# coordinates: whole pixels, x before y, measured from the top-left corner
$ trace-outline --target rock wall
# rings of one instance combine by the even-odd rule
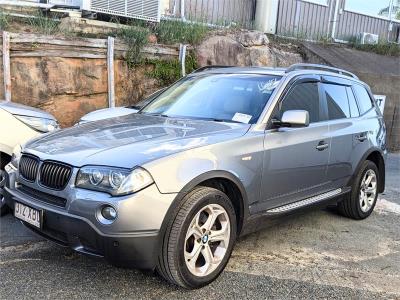
[[[199,66],[214,65],[241,66],[257,66],[280,67],[286,67],[296,63],[303,62],[303,58],[296,48],[286,47],[279,47],[270,42],[267,36],[261,32],[251,31],[238,31],[230,34],[216,34],[203,41],[196,49],[197,58]]]
[[[77,122],[84,114],[98,109],[107,107],[108,101],[107,65],[105,59],[90,59],[47,57],[16,57],[11,60],[12,88],[12,98],[14,102],[41,108],[53,114],[64,127],[71,126]],[[159,88],[157,81],[146,76],[146,72],[149,71],[150,66],[143,66],[130,71],[124,61],[118,59],[115,63],[115,82],[116,102],[117,106],[133,104],[146,95],[150,94]]]
[[[72,58],[48,56],[45,55],[41,57],[29,56],[12,56],[11,61],[12,91],[12,101],[31,106],[41,108],[53,114],[59,121],[63,127],[72,126],[85,114],[98,109],[107,107],[108,103],[107,98],[108,91],[106,58]],[[246,66],[257,65],[274,67],[285,66],[302,61],[301,55],[294,50],[279,49],[272,45],[265,34],[257,32],[239,31],[229,34],[218,33],[208,38],[195,49],[200,66],[213,64]],[[154,66],[140,66],[132,70],[128,69],[126,62],[118,58],[115,62],[115,82],[116,106],[134,104],[145,96],[160,88],[160,84],[154,79],[147,77],[146,73]],[[32,43],[20,46],[24,51],[35,51],[40,47]],[[57,50],[58,45],[42,45],[40,49],[44,52],[48,49]],[[76,39],[76,43],[88,43],[87,39]],[[4,91],[0,88],[0,98],[4,97]],[[88,51],[86,47],[80,50],[72,48],[76,51]],[[48,41],[51,37],[37,37]],[[0,71],[0,77],[1,83],[3,75]],[[65,51],[70,50],[64,46]]]

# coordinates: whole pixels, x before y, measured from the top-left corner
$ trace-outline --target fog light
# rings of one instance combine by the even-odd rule
[[[109,221],[113,221],[115,220],[117,216],[117,212],[116,211],[113,207],[109,206],[105,206],[101,211],[102,216],[107,220]]]

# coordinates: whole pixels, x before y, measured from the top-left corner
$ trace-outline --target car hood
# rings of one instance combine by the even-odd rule
[[[90,122],[116,117],[124,116],[132,113],[136,113],[138,110],[133,108],[121,107],[118,107],[114,108],[108,108],[97,110],[87,114],[80,119],[80,123]]]
[[[183,151],[229,140],[244,135],[251,126],[247,124],[225,123],[209,121],[168,118],[138,114],[131,114],[126,116],[92,122],[77,126],[40,137],[30,142],[24,147],[23,152],[39,156],[43,160],[55,160],[79,167],[85,165],[104,165],[131,168],[162,157]]]
[[[19,115],[33,117],[48,119],[55,120],[55,118],[50,114],[42,110],[27,106],[11,102],[4,101],[0,101],[0,109],[3,109],[11,114],[15,115]]]

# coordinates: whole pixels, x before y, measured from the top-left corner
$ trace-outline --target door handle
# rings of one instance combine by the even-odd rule
[[[320,141],[318,145],[317,144],[316,148],[318,151],[322,151],[328,148],[329,146],[329,144],[327,143],[324,142],[326,141]]]

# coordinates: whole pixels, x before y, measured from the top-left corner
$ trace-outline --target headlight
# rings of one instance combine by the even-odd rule
[[[57,121],[50,119],[41,118],[25,116],[17,115],[15,115],[15,117],[33,129],[43,133],[51,132],[56,130],[60,128],[60,127]]]
[[[146,188],[154,182],[150,174],[145,170],[139,167],[132,170],[99,166],[87,166],[80,169],[77,176],[76,185],[78,187],[91,190],[106,192],[114,196],[118,196],[130,194]]]

